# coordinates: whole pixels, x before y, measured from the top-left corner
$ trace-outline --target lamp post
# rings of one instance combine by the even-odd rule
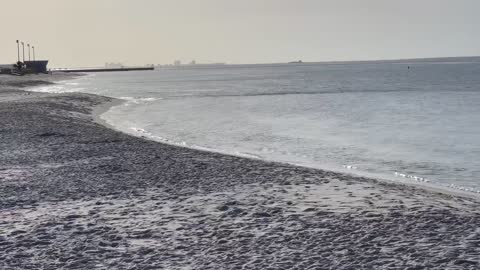
[[[17,59],[18,61],[16,62],[20,62],[20,58],[19,47],[19,40],[16,40],[17,46]]]
[[[31,61],[30,52],[30,44],[27,44],[28,50],[28,55],[29,63]]]
[[[36,47],[32,46],[33,54],[33,60],[35,63],[35,48]]]
[[[24,46],[24,42],[21,42],[22,46],[23,54],[23,59],[22,57],[24,63],[25,61],[25,57]]]

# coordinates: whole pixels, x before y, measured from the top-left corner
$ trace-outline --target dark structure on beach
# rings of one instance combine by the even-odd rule
[[[56,72],[83,72],[104,72],[133,71],[137,71],[154,70],[154,65],[143,67],[125,67],[122,65],[117,65],[110,67],[107,64],[106,68],[77,68],[73,69],[61,68],[51,69],[49,70],[47,66],[49,61],[47,60],[36,60],[35,55],[35,46],[31,46],[31,44],[27,44],[28,54],[28,60],[26,60],[25,51],[25,42],[16,39],[17,49],[17,62],[14,64],[0,65],[0,74],[6,74],[20,76],[27,74],[37,74],[42,73],[46,74]],[[33,51],[33,61],[31,58],[31,51]]]
[[[4,65],[0,65],[0,74],[16,75],[35,74],[43,73],[46,74],[48,73],[48,69],[47,66],[49,61],[47,60],[40,60],[36,61],[31,61],[19,62],[16,64]]]
[[[13,69],[13,65],[0,65],[0,74],[10,74],[12,69]]]
[[[47,66],[49,61],[47,60],[37,60],[35,61],[25,61],[26,69],[27,73],[48,73],[48,71]]]
[[[6,74],[22,76],[21,75],[29,74],[48,73],[47,65],[49,61],[47,60],[36,60],[35,55],[35,46],[31,46],[31,44],[27,44],[28,54],[28,60],[25,59],[25,43],[19,40],[16,40],[17,48],[17,62],[14,64],[0,65],[0,74]],[[22,47],[22,58],[20,58],[20,43]],[[31,58],[31,49],[33,52],[33,61]]]

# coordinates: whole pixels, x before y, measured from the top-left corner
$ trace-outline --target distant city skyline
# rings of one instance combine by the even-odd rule
[[[143,65],[147,63],[170,64],[177,60],[188,63],[194,60],[198,63],[226,62],[231,64],[252,63],[276,63],[302,60],[306,62],[395,59],[462,56],[480,56],[480,37],[478,33],[480,0],[411,0],[395,1],[373,0],[296,0],[246,0],[242,1],[218,0],[146,0],[140,1],[118,0],[93,0],[75,1],[47,0],[41,1],[25,0],[2,3],[1,21],[14,22],[15,27],[4,27],[0,44],[0,63],[14,63],[17,57],[16,42],[17,38],[29,44],[35,44],[37,59],[49,59],[52,67],[102,66],[106,63],[122,62],[126,65]]]

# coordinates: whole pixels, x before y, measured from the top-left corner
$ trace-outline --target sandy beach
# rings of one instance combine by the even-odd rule
[[[0,76],[0,269],[480,269],[480,201],[478,197],[463,195],[284,164],[231,156],[168,145],[128,135],[109,128],[98,122],[97,114],[118,101],[107,97],[85,94],[49,94],[24,91],[26,87],[51,83],[69,78],[60,75],[16,78]]]

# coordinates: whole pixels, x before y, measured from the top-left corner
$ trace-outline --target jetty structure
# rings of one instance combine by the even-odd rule
[[[151,66],[147,67],[129,67],[109,68],[53,68],[48,71],[52,73],[54,72],[75,73],[80,73],[101,72],[114,72],[135,71],[143,71],[154,70],[155,68]]]
[[[50,73],[59,72],[71,73],[73,72],[78,73],[101,72],[133,71],[138,71],[155,70],[154,66],[138,67],[130,67],[100,68],[54,68],[48,69],[49,60],[36,60],[35,50],[35,46],[28,43],[27,46],[28,54],[28,59],[26,59],[25,54],[25,42],[16,39],[17,49],[17,62],[14,64],[0,64],[0,74],[4,74],[21,76],[27,74],[37,74],[41,73],[46,74]],[[22,55],[20,52],[20,45],[22,48]],[[33,59],[31,58],[33,55]]]

